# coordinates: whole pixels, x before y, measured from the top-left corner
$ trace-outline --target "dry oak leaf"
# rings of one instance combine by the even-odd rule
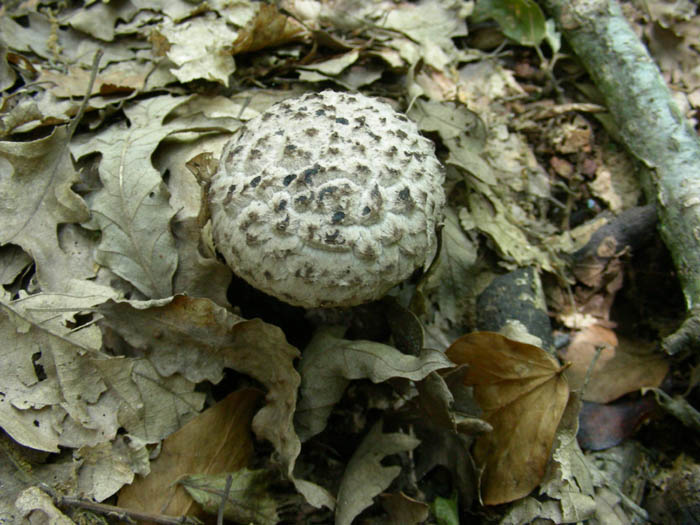
[[[447,350],[447,356],[455,363],[469,365],[463,384],[473,386],[475,398],[484,412],[483,419],[493,426],[493,431],[477,438],[474,450],[474,459],[483,472],[481,483],[481,495],[484,505],[494,505],[509,502],[526,496],[541,482],[550,454],[555,434],[569,397],[569,387],[562,373],[566,367],[560,366],[554,357],[538,347],[511,340],[497,333],[477,332],[458,338]]]

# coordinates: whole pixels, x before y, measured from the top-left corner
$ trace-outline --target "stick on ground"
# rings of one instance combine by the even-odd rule
[[[600,90],[630,152],[644,164],[650,183],[644,185],[648,201],[656,204],[660,233],[672,256],[686,301],[688,317],[679,329],[661,342],[666,353],[675,354],[683,350],[700,348],[700,231],[700,139],[680,112],[672,99],[670,91],[653,60],[628,23],[615,0],[542,0],[542,4],[553,17]]]

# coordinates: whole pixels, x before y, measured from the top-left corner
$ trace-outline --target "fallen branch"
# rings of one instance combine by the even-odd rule
[[[672,99],[670,91],[653,60],[628,23],[615,0],[542,0],[542,4],[550,13],[602,93],[628,150],[643,163],[649,180],[644,185],[648,202],[656,204],[660,233],[673,258],[686,301],[688,317],[678,330],[661,341],[666,353],[675,354],[682,350],[699,348],[700,334],[700,141],[696,133],[682,115]]]

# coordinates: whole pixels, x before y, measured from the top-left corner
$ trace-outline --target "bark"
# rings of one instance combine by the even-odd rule
[[[670,355],[689,348],[697,349],[700,338],[700,142],[696,133],[684,118],[671,98],[671,93],[649,53],[628,24],[615,0],[541,0],[542,4],[552,16],[600,90],[630,152],[643,163],[649,176],[650,184],[645,184],[648,201],[656,204],[660,233],[672,256],[685,297],[688,317],[679,330],[662,341],[662,346]]]

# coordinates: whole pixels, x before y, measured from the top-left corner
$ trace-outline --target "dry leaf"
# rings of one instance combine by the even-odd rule
[[[669,364],[659,352],[655,352],[655,343],[644,343],[622,338],[618,344],[618,338],[612,330],[596,324],[576,334],[568,348],[562,353],[562,357],[572,364],[565,373],[571,389],[581,389],[588,370],[598,348],[601,350],[583,395],[583,400],[599,403],[608,403],[624,395],[644,387],[659,387],[668,372]]]
[[[119,495],[119,505],[132,510],[181,516],[191,513],[193,501],[184,489],[172,483],[183,476],[193,474],[215,474],[223,472],[232,472],[247,466],[252,454],[252,441],[250,433],[251,420],[261,392],[254,389],[244,389],[230,394],[224,399],[202,413],[164,440],[160,454],[151,464],[150,474],[123,488]]]
[[[223,494],[228,494],[222,510],[224,518],[233,522],[254,525],[276,525],[280,522],[277,509],[284,504],[283,500],[273,493],[270,489],[276,478],[274,471],[262,469],[254,470],[244,468],[232,473],[225,473],[214,475],[194,475],[181,479],[178,484],[185,488],[192,498],[210,515],[217,515],[222,502]]]
[[[373,498],[383,492],[399,474],[401,469],[399,466],[383,466],[381,462],[386,456],[412,450],[421,442],[416,437],[399,433],[383,433],[381,419],[371,429],[353,455],[348,464],[342,478],[338,492],[338,501],[336,511],[336,525],[349,525],[359,513],[373,503]]]
[[[196,383],[206,380],[216,383],[222,379],[224,368],[230,368],[253,377],[267,388],[266,405],[258,411],[253,422],[253,428],[258,438],[270,440],[290,473],[301,446],[293,427],[292,421],[300,378],[292,363],[299,354],[298,350],[289,344],[280,328],[257,319],[248,321],[233,314],[208,299],[178,296],[169,300],[136,302],[107,302],[99,308],[105,316],[104,322],[117,332],[131,345],[144,351],[148,359],[163,377],[179,374]]]
[[[326,329],[316,334],[303,353],[299,369],[302,377],[300,392],[300,398],[295,417],[296,428],[303,442],[322,431],[334,406],[341,398],[350,380],[367,378],[376,384],[396,377],[401,377],[413,380],[421,380],[432,371],[452,367],[451,363],[441,352],[424,349],[419,356],[411,356],[402,353],[393,347],[376,342],[361,340],[347,340],[339,337],[338,330]]]
[[[132,126],[115,125],[95,136],[87,137],[88,142],[71,147],[77,158],[97,151],[102,155],[99,170],[103,188],[96,192],[91,201],[92,227],[100,229],[102,234],[95,260],[132,284],[148,298],[160,298],[172,295],[172,278],[178,263],[174,239],[170,230],[170,221],[175,212],[170,208],[168,192],[160,174],[155,170],[151,162],[151,156],[158,145],[167,135],[176,131],[178,127],[163,124],[163,120],[174,107],[184,100],[169,96],[160,96],[143,101],[124,110]]]
[[[237,38],[233,44],[233,54],[256,51],[266,48],[280,46],[308,35],[308,31],[296,20],[281,13],[275,5],[262,3],[255,17],[247,26],[240,30]]]
[[[28,488],[22,492],[15,502],[15,506],[18,514],[16,522],[23,523],[35,523],[55,525],[75,525],[75,522],[55,507],[52,498],[38,487],[34,486]]]
[[[476,399],[484,411],[483,419],[493,426],[493,431],[477,438],[474,452],[475,460],[484,470],[481,489],[483,502],[488,505],[504,503],[526,496],[539,484],[543,477],[558,425],[568,401],[569,391],[566,381],[562,374],[563,369],[552,356],[540,348],[510,340],[499,334],[487,332],[478,332],[464,336],[453,343],[447,351],[448,357],[457,364],[467,364],[469,368],[464,378],[464,384],[473,386]]]
[[[31,142],[0,142],[0,233],[0,244],[12,243],[22,247],[36,262],[39,281],[45,291],[65,291],[71,277],[85,278],[90,276],[76,274],[75,269],[70,263],[70,257],[60,247],[57,233],[58,225],[64,223],[80,222],[89,219],[88,209],[81,197],[74,192],[72,186],[80,180],[72,164],[68,147],[69,133],[67,127],[57,127],[50,136]]]
[[[422,501],[417,500],[408,496],[402,492],[395,493],[381,494],[381,500],[382,506],[389,516],[389,525],[417,525],[423,523],[429,518],[430,512],[429,505]]]

